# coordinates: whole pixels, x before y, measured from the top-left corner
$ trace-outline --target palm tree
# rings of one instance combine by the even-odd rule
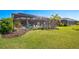
[[[58,14],[54,14],[56,15],[51,15],[50,20],[55,20],[58,26],[59,24],[60,26],[61,20],[60,22],[61,18]]]
[[[61,20],[61,17],[57,14],[53,15],[51,15],[50,19],[53,20]]]

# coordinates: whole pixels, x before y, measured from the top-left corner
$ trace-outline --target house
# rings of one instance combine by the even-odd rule
[[[76,20],[68,18],[62,18],[61,23],[65,25],[63,26],[75,25],[76,24]]]
[[[30,14],[18,13],[13,13],[12,15],[14,22],[19,21],[20,21],[21,25],[27,28],[44,28],[48,29],[48,28],[52,29],[56,27],[57,25],[56,26],[56,21],[54,20],[50,20],[49,18],[45,17],[32,15]]]

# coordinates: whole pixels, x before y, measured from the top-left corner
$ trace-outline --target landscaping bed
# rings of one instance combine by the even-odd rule
[[[11,38],[20,36],[24,34],[30,30],[27,29],[20,29],[16,30],[13,32],[7,34],[3,34],[2,37],[5,38]]]

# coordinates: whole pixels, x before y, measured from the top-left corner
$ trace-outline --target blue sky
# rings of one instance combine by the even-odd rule
[[[53,14],[54,16],[54,14],[58,14],[62,17],[72,18],[78,20],[79,20],[79,10],[0,10],[0,19],[3,18],[11,17],[11,14],[14,13],[24,13],[36,15],[40,16],[49,17]]]

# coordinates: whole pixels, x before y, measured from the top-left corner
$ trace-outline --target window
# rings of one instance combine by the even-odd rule
[[[40,22],[37,22],[37,25],[40,25]]]
[[[43,23],[46,24],[46,22]]]

